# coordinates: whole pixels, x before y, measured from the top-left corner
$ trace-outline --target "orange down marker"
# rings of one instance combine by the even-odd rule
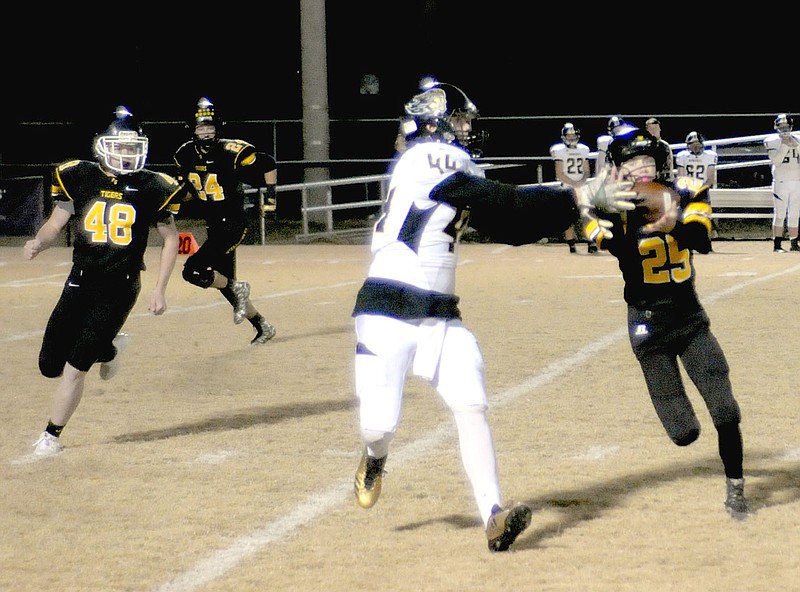
[[[199,245],[191,232],[181,232],[179,235],[179,244],[178,253],[182,255],[192,255],[199,249]]]

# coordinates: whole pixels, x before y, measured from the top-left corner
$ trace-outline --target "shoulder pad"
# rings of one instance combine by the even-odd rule
[[[176,178],[172,177],[172,176],[162,172],[156,172],[156,175],[164,181],[167,185],[172,186],[177,186],[179,183]]]
[[[236,139],[220,139],[218,141],[223,150],[232,153],[237,154],[248,148],[255,150],[253,145],[245,141]]]
[[[68,169],[70,169],[80,165],[81,161],[79,160],[70,160],[72,161],[67,161],[60,164],[57,168],[60,173]]]

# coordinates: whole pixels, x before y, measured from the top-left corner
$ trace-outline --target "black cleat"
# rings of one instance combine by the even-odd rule
[[[502,552],[507,550],[521,533],[531,524],[532,511],[527,505],[519,504],[509,509],[503,509],[495,504],[486,529],[489,550],[493,552]]]

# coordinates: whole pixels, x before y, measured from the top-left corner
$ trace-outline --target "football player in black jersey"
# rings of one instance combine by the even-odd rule
[[[663,178],[667,151],[659,140],[646,131],[631,127],[614,138],[609,147],[609,154],[613,167],[610,178],[645,183],[655,182],[680,196],[658,221],[648,224],[644,218],[645,212],[639,209],[605,217],[613,225],[604,228],[594,219],[586,225],[587,236],[596,238],[598,246],[614,255],[623,274],[630,343],[641,368],[655,410],[668,436],[677,446],[688,446],[700,436],[700,425],[682,381],[678,358],[703,399],[717,431],[719,452],[726,477],[726,509],[734,518],[743,519],[752,511],[744,495],[743,460],[740,407],[733,395],[726,358],[710,327],[710,322],[695,290],[693,252],[708,253],[711,249],[712,217],[707,185],[691,177],[681,177],[671,182]],[[606,230],[612,230],[612,237],[605,237]]]
[[[250,283],[236,278],[236,250],[248,233],[243,185],[268,188],[268,199],[274,200],[277,177],[276,162],[271,155],[257,151],[253,145],[245,141],[218,137],[218,128],[223,123],[216,114],[215,106],[208,98],[203,97],[198,101],[192,124],[194,138],[180,146],[174,156],[179,180],[183,181],[188,191],[187,198],[198,200],[200,210],[207,226],[208,237],[196,252],[187,258],[182,274],[186,281],[205,289],[212,287],[218,289],[234,308],[234,323],[239,324],[246,318],[257,332],[251,344],[264,344],[275,336],[276,330],[256,309],[250,299]]]
[[[163,241],[156,284],[149,303],[149,311],[158,316],[166,311],[165,290],[177,258],[179,237],[169,207],[180,191],[180,184],[173,177],[144,169],[148,151],[148,140],[126,107],[119,106],[109,127],[95,137],[92,151],[98,162],[79,160],[66,161],[54,169],[52,187],[53,211],[34,238],[24,244],[24,257],[30,259],[52,246],[72,216],[76,219],[71,270],[59,299],[47,323],[39,356],[39,369],[46,378],[60,377],[47,426],[34,446],[34,456],[45,457],[62,452],[60,434],[77,407],[83,394],[86,374],[96,362],[100,362],[100,376],[107,381],[119,371],[119,356],[129,342],[129,335],[120,332],[141,291],[140,275],[151,226],[155,226]]]

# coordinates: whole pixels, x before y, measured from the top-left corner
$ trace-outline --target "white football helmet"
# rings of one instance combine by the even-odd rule
[[[616,136],[616,130],[627,123],[619,116],[612,116],[607,123],[607,130],[609,135]]]
[[[702,154],[704,150],[704,140],[703,135],[695,131],[691,131],[686,137],[685,142],[688,148],[693,154],[698,155]]]
[[[774,122],[774,128],[782,138],[792,134],[793,126],[793,119],[788,113],[782,113],[778,114]]]
[[[566,122],[561,131],[561,137],[564,144],[568,147],[572,148],[576,147],[580,139],[580,130],[576,128],[571,122]]]

